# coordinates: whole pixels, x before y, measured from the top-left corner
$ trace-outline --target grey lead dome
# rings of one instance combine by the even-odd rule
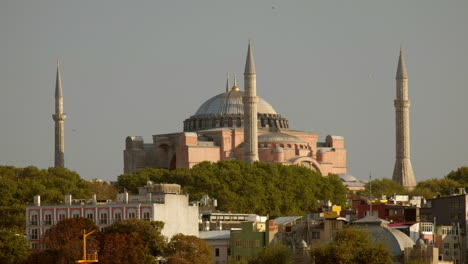
[[[242,98],[245,92],[232,90],[231,91],[219,94],[209,99],[199,107],[194,116],[217,115],[243,114],[244,112]],[[261,98],[259,98],[258,109],[258,114],[277,114],[274,108],[267,102]]]

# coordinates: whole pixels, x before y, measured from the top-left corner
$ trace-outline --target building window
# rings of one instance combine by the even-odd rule
[[[319,239],[320,237],[320,232],[312,232],[312,239]]]
[[[31,239],[36,240],[38,239],[38,229],[32,229],[31,232]]]
[[[32,215],[31,218],[31,225],[38,225],[38,215]]]
[[[255,247],[258,247],[256,248],[260,247],[260,241],[259,240],[255,240]]]
[[[50,214],[46,214],[45,217],[44,225],[51,225],[52,223],[52,215]]]
[[[454,243],[454,249],[458,249],[459,248],[459,244],[458,243]]]
[[[235,245],[237,247],[241,247],[241,241],[240,240],[236,240]]]
[[[116,213],[115,212],[114,218],[117,222],[118,221],[122,219],[122,216],[120,212]]]
[[[339,224],[337,221],[333,221],[332,223],[331,221],[331,226],[332,230],[338,230]]]
[[[450,248],[450,244],[448,243],[444,243],[444,247],[445,249],[449,249]]]
[[[88,212],[87,214],[87,218],[91,220],[93,220],[93,213]]]
[[[218,257],[219,257],[220,253],[220,252],[219,248],[215,248],[215,256]]]
[[[150,219],[150,212],[144,212],[143,215],[143,220],[149,221]]]
[[[38,244],[36,243],[31,243],[32,250],[33,249],[38,249]]]
[[[230,247],[228,247],[227,250],[227,255],[230,256],[231,254]]]
[[[79,213],[73,213],[73,218],[79,218],[80,217]]]
[[[236,261],[241,261],[241,256],[240,255],[236,255]]]
[[[128,218],[136,218],[136,216],[135,212],[130,212],[129,211]]]
[[[100,224],[107,224],[107,213],[101,213],[100,216]]]
[[[65,214],[61,213],[63,214],[60,214],[58,215],[59,221],[63,221],[65,218]]]
[[[251,241],[249,240],[245,240],[244,243],[244,247],[246,248],[250,248],[251,246]]]

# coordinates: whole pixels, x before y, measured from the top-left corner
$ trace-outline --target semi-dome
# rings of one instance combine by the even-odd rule
[[[243,100],[244,92],[238,90],[237,86],[234,86],[231,90],[217,95],[209,99],[202,104],[195,113],[194,115],[184,121],[184,131],[197,131],[218,128],[232,128],[243,127],[244,119],[244,109]],[[258,121],[258,129],[266,128],[285,129],[289,128],[288,120],[280,116],[270,104],[261,98],[259,96],[259,101],[257,105]]]
[[[242,114],[244,113],[243,108],[243,104],[242,97],[244,96],[244,92],[240,91],[232,90],[231,91],[219,94],[209,99],[199,107],[194,116],[217,115]],[[258,113],[263,114],[277,114],[273,107],[267,102],[263,99],[259,97],[258,109]]]

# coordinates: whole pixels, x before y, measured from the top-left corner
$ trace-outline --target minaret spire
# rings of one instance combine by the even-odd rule
[[[239,91],[239,88],[237,86],[237,80],[236,73],[234,73],[234,81],[232,89],[232,91]]]
[[[226,92],[229,92],[229,72],[227,72],[227,76],[226,87]]]
[[[66,115],[63,111],[63,93],[62,89],[60,71],[59,67],[59,63],[57,60],[56,86],[55,89],[55,114],[52,115],[53,119],[55,122],[55,167],[64,167],[64,120],[66,119]]]
[[[257,106],[259,99],[256,95],[256,75],[252,49],[251,45],[251,41],[249,40],[248,50],[247,55],[244,74],[244,89],[245,89],[243,98],[244,110],[244,158],[243,156],[245,162],[252,163],[259,160],[258,153],[258,141]]]
[[[402,50],[400,47],[400,52],[396,76],[396,99],[394,103],[396,115],[396,156],[395,165],[392,179],[407,188],[412,189],[416,186],[416,182],[410,158],[410,132],[409,113],[410,101],[408,98],[408,78]]]

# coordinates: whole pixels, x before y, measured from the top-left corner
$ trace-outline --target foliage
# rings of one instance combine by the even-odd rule
[[[292,255],[290,249],[286,246],[282,244],[278,243],[274,243],[264,248],[264,250],[258,254],[255,258],[252,259],[247,263],[252,264],[268,264],[272,263],[281,264],[291,264],[293,263],[292,259]]]
[[[117,233],[110,233],[108,234],[104,234],[101,239],[101,249],[99,252],[99,263],[104,264],[112,264],[116,263],[125,264],[132,264],[136,263],[143,264],[150,264],[155,263],[154,257],[149,254],[149,250],[146,246],[146,243],[141,239],[140,239],[136,233],[127,234]]]
[[[137,219],[129,219],[127,220],[119,221],[106,228],[104,232],[107,234],[119,233],[121,234],[134,235],[140,238],[144,242],[146,247],[150,250],[150,254],[155,256],[162,255],[165,249],[167,242],[166,238],[161,234],[164,224],[163,222],[155,221],[145,221]]]
[[[83,229],[87,232],[94,230],[98,230],[98,227],[91,220],[84,218],[70,218],[62,221],[48,229],[43,237],[41,242],[43,243],[46,249],[41,251],[37,251],[33,253],[30,259],[30,263],[54,263],[61,264],[72,263],[82,257],[82,243]],[[96,234],[87,237],[87,252],[98,251],[99,247],[99,243]]]
[[[426,194],[425,197],[428,198],[432,198],[438,194],[441,195],[450,195],[452,190],[452,189],[461,187],[462,185],[458,182],[454,180],[447,178],[434,178],[436,179],[431,179],[423,181],[420,181],[413,192],[421,191],[422,190],[426,190]],[[430,197],[427,197],[426,195],[430,195]]]
[[[186,263],[197,264],[203,264],[212,263],[212,251],[209,245],[201,239],[195,236],[191,236],[180,234],[176,234],[178,235],[174,235],[168,245],[168,264],[182,264]]]
[[[462,187],[468,187],[468,167],[460,167],[455,171],[451,171],[446,177],[446,178],[457,181],[458,182],[464,186]]]
[[[330,200],[335,204],[344,206],[346,202],[346,188],[335,174],[324,178],[318,173],[304,167],[295,165],[287,166],[279,164],[272,164],[257,162],[253,164],[248,164],[242,161],[233,160],[231,161],[221,161],[216,163],[204,162],[198,164],[191,169],[180,168],[172,171],[160,169],[145,169],[133,174],[125,174],[118,177],[117,187],[121,190],[127,190],[136,192],[138,186],[144,186],[148,180],[160,183],[176,183],[181,185],[184,192],[189,193],[192,199],[198,200],[205,194],[218,200],[218,209],[227,211],[253,213],[264,215],[268,214],[273,217],[284,215],[301,215],[315,210],[318,205],[317,200]]]
[[[387,195],[385,196],[390,197],[396,194],[408,194],[408,192],[403,186],[396,182],[390,179],[386,178],[381,178],[383,179],[376,179],[366,184],[365,188],[366,188],[364,192],[362,194],[369,196],[370,192],[370,186],[372,189],[372,197],[379,197],[383,195]]]
[[[100,200],[116,200],[118,191],[111,183],[99,180],[94,179],[94,180],[89,181],[89,188],[93,194],[96,194],[97,199]]]
[[[40,264],[44,263],[73,263],[82,257],[82,230],[90,231],[98,230],[87,238],[87,252],[99,251],[99,263],[112,263],[131,264],[135,263],[146,264],[151,264],[155,263],[155,256],[161,255],[162,249],[166,248],[167,244],[166,239],[160,232],[163,226],[163,222],[150,222],[137,219],[133,219],[117,222],[107,228],[105,233],[101,233],[96,225],[91,220],[84,218],[72,218],[61,221],[56,225],[51,227],[46,233],[41,242],[45,245],[46,250],[39,250],[33,253],[29,259],[29,263],[36,263]]]
[[[374,264],[392,263],[392,258],[387,248],[380,244],[374,246],[371,242],[368,234],[366,231],[357,229],[350,227],[337,232],[334,241],[328,244],[314,247],[311,250],[312,259],[317,263],[327,263],[346,264],[351,263]]]
[[[28,244],[27,240],[23,235],[18,233],[13,230],[4,229],[0,229],[0,263],[7,264],[15,264],[24,263],[28,257],[31,250]]]
[[[383,194],[389,197],[395,194],[408,194],[412,196],[423,196],[426,198],[433,198],[437,195],[441,195],[443,196],[450,195],[453,189],[460,188],[468,188],[468,167],[460,167],[455,171],[451,171],[449,174],[442,178],[438,178],[430,179],[418,182],[417,186],[413,190],[409,191],[395,181],[385,178],[380,180],[378,179],[371,181],[372,185],[372,193],[375,198]],[[366,190],[357,194],[369,195],[369,182],[366,186]]]
[[[5,228],[16,228],[25,229],[25,205],[33,202],[34,195],[41,195],[42,203],[58,203],[62,201],[65,194],[71,194],[77,197],[91,197],[91,192],[88,182],[81,179],[77,173],[63,168],[59,168],[39,169],[32,166],[24,168],[17,168],[10,166],[0,166],[0,188],[2,191],[2,199],[0,199],[0,227]]]

